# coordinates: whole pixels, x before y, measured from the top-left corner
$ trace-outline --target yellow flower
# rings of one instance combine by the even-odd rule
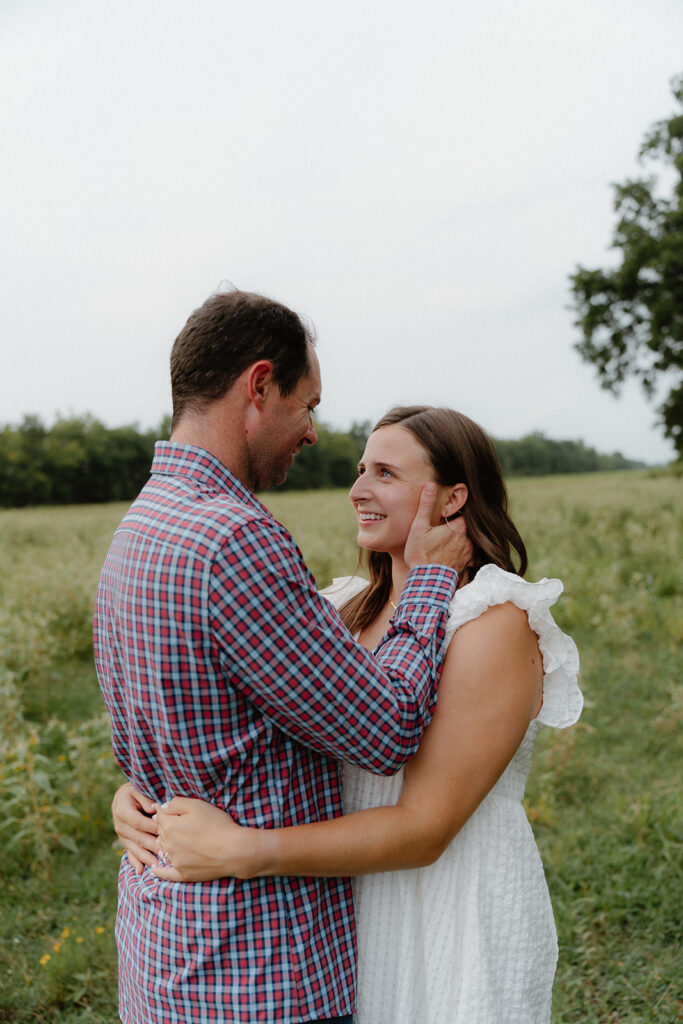
[[[57,760],[60,762],[65,762],[68,760],[67,759],[65,755],[58,755],[58,756]]]
[[[53,945],[53,951],[57,953],[61,950],[62,943],[58,941]]]
[[[104,933],[105,932],[105,928],[101,926],[99,926],[95,928],[95,933],[99,935]]]
[[[80,936],[79,935],[76,939],[77,944],[78,943],[82,943],[84,941],[82,937]]]
[[[40,959],[40,964],[44,966],[51,958],[50,954],[45,953]]]
[[[67,926],[62,930],[61,937],[64,938],[68,938],[70,934],[70,930]]]

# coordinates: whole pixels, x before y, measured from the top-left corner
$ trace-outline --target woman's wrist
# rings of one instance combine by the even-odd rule
[[[245,860],[249,870],[248,877],[252,878],[277,875],[282,873],[279,869],[277,853],[278,845],[279,829],[247,829],[248,843]]]

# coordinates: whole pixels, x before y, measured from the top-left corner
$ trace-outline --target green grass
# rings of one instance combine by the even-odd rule
[[[530,550],[530,578],[559,575],[566,587],[555,617],[579,643],[586,707],[580,723],[570,731],[542,733],[527,796],[527,807],[545,863],[560,939],[560,959],[554,997],[553,1024],[671,1022],[681,1019],[681,765],[683,600],[681,518],[683,483],[672,475],[639,472],[512,481],[512,510]],[[118,857],[107,809],[120,774],[109,756],[106,719],[92,664],[90,614],[99,569],[124,505],[0,512],[0,788],[4,817],[0,839],[0,1021],[109,1024],[116,1021],[116,959],[113,935]],[[268,494],[266,501],[292,530],[321,586],[355,568],[354,520],[342,492]]]

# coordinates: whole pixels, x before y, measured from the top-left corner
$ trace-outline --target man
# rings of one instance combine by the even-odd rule
[[[174,344],[171,360],[173,421],[171,441],[157,444],[151,477],[115,534],[99,583],[95,616],[95,654],[99,680],[112,720],[113,752],[145,808],[176,795],[198,796],[228,810],[240,823],[272,828],[341,814],[338,758],[389,774],[412,756],[432,710],[448,604],[457,583],[457,573],[441,563],[465,565],[468,545],[445,529],[428,527],[434,494],[425,494],[406,549],[410,574],[391,627],[376,658],[355,643],[330,604],[321,598],[292,538],[252,493],[282,482],[300,447],[317,442],[312,413],[320,399],[320,373],[312,339],[293,311],[260,296],[237,291],[213,296],[192,314]],[[160,881],[123,858],[119,881],[120,1014],[125,1024],[204,1021],[285,1022],[349,1019],[354,999],[355,944],[349,879],[274,878],[179,885]]]

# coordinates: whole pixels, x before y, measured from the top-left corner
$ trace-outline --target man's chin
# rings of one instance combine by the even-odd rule
[[[282,486],[286,481],[288,468],[280,470],[278,473],[273,473],[271,478],[265,483],[262,489],[265,490],[275,487]]]
[[[273,467],[271,472],[260,488],[264,490],[282,485],[286,482],[288,470],[293,466],[295,452],[289,454],[286,465],[282,465],[277,468]]]

